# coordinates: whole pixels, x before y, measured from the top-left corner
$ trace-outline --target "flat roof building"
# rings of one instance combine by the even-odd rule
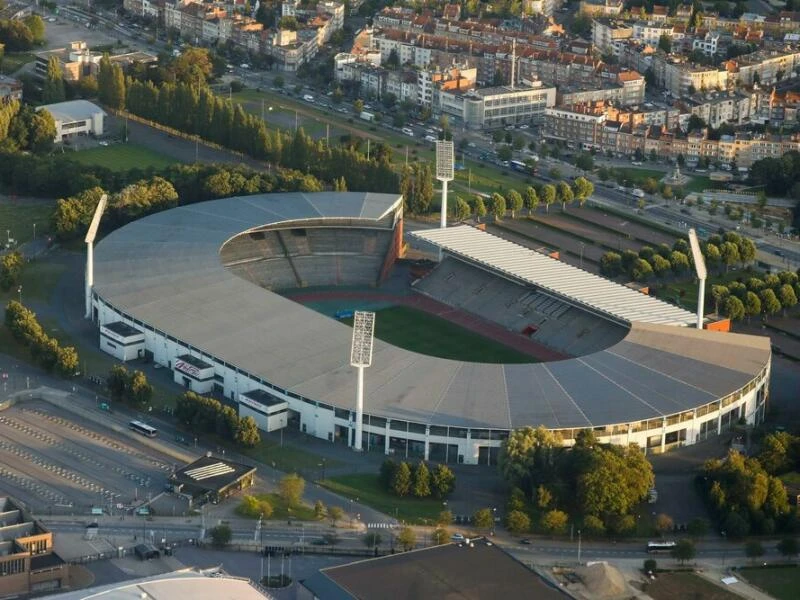
[[[104,132],[104,119],[106,115],[105,111],[98,106],[86,100],[75,100],[40,106],[36,110],[47,110],[54,117],[56,128],[55,143],[61,142],[68,138],[80,135],[88,135],[101,136]]]
[[[238,491],[252,487],[256,471],[255,467],[212,456],[210,453],[176,471],[170,477],[169,482],[173,491],[198,499],[216,502]]]

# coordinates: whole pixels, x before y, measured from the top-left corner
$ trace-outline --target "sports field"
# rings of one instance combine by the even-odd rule
[[[501,363],[528,363],[537,362],[533,357],[519,352],[500,343],[465,329],[446,320],[413,308],[396,306],[376,311],[375,337],[394,345],[423,354],[449,359],[470,362]],[[342,321],[352,326],[352,319],[346,319]]]
[[[800,568],[793,565],[791,566],[768,568],[745,568],[741,570],[743,577],[750,583],[765,591],[778,600],[792,600],[798,598],[798,590],[800,590]]]
[[[94,148],[71,153],[70,158],[83,164],[105,167],[114,171],[123,171],[135,168],[143,169],[152,168],[163,168],[175,163],[175,160],[141,146],[133,144],[112,144],[108,146]]]

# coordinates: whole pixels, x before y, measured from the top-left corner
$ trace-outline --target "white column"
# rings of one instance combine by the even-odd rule
[[[357,388],[356,411],[356,424],[355,431],[354,450],[358,451],[362,451],[363,419],[363,405],[364,383],[364,367],[357,367]]]
[[[442,188],[440,223],[440,228],[445,229],[447,225],[447,210],[448,188],[448,180],[441,180]],[[443,259],[443,251],[441,246],[438,251],[438,260],[440,263]]]
[[[699,282],[698,296],[697,319],[697,329],[703,329],[704,310],[705,288],[706,279],[700,279]]]
[[[665,451],[665,444],[667,421],[666,417],[664,417],[662,421],[662,425],[661,448],[662,455]]]
[[[93,242],[87,242],[87,253],[85,279],[85,318],[90,319],[92,315],[92,307],[91,298],[93,283]]]

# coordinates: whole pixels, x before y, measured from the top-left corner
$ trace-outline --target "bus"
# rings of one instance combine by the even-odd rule
[[[652,542],[653,541],[647,543],[647,553],[668,553],[672,551],[676,546],[676,541],[664,541]]]
[[[149,437],[155,437],[157,433],[157,429],[142,422],[134,420],[129,423],[129,428],[134,431],[142,435]]]

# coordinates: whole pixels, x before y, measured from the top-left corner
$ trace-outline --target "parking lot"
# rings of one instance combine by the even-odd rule
[[[103,508],[106,513],[114,514],[131,508],[136,503],[157,496],[164,488],[164,483],[174,467],[173,461],[142,444],[92,423],[80,424],[74,416],[46,403],[35,401],[16,405],[0,414],[0,492],[13,495],[39,514],[88,514],[92,508]]]

